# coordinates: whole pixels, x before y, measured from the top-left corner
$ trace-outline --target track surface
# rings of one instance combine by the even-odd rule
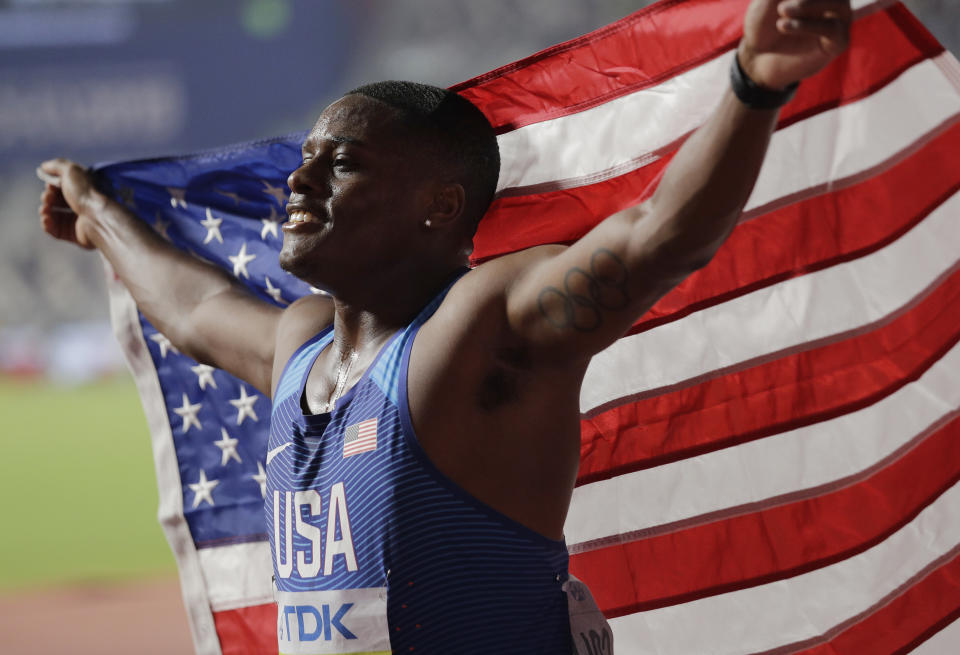
[[[105,585],[88,585],[39,591],[22,591],[0,595],[0,653],[7,655],[128,655],[162,655],[193,654],[193,649],[178,583],[175,578],[154,581]]]

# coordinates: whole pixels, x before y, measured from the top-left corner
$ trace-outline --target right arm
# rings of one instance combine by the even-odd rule
[[[103,253],[146,317],[180,351],[198,361],[224,370],[248,382],[263,393],[270,395],[275,361],[285,354],[277,352],[277,344],[291,342],[280,333],[294,331],[311,313],[316,324],[319,299],[297,302],[285,311],[256,298],[237,280],[225,272],[173,247],[125,208],[96,190],[88,173],[78,165],[65,160],[50,160],[41,165],[43,172],[60,179],[60,188],[48,184],[43,193],[40,214],[44,230],[53,236]]]

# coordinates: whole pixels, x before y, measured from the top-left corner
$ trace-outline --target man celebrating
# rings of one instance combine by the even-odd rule
[[[609,650],[602,621],[591,626],[569,613],[582,595],[569,579],[563,527],[579,460],[579,390],[589,359],[614,341],[665,293],[708,261],[731,232],[755,182],[778,111],[802,79],[817,72],[846,47],[851,16],[848,0],[754,0],[749,7],[728,90],[711,119],[682,146],[650,201],[607,218],[573,246],[540,246],[467,269],[472,236],[496,189],[499,160],[494,132],[478,110],[454,93],[416,83],[384,82],[354,89],[325,110],[303,144],[303,163],[291,175],[281,266],[334,297],[307,296],[284,310],[258,301],[225,273],[174,249],[118,204],[98,192],[83,168],[60,159],[41,166],[61,183],[44,190],[40,214],[48,234],[103,252],[151,322],[185,354],[238,376],[273,397],[266,503],[277,593],[279,651],[289,653],[425,652],[430,653],[570,653],[592,628]]]

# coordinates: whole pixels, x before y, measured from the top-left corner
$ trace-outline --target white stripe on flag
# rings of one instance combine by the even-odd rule
[[[882,7],[893,4],[893,0],[851,0],[851,7],[855,12],[873,6]]]
[[[868,325],[902,308],[956,266],[960,240],[957,218],[960,213],[960,193],[955,194],[934,211],[924,221],[890,245],[867,256],[773,285],[642,333],[624,337],[594,357],[589,366],[581,392],[581,411],[585,413],[622,398],[673,385],[728,367]]]
[[[796,193],[855,176],[882,164],[952,119],[956,121],[960,106],[960,94],[938,65],[937,59],[953,58],[948,52],[935,59],[924,60],[906,71],[894,81],[864,99],[815,116],[778,131],[772,137],[769,151],[745,211],[750,211]],[[924,102],[915,101],[923,96]]]
[[[578,487],[574,492],[564,534],[573,551],[578,543],[649,528],[830,483],[858,473],[874,465],[940,421],[960,409],[960,386],[956,380],[956,371],[960,370],[960,347],[958,343],[918,380],[903,387],[883,400],[858,411],[756,441]]]
[[[960,541],[960,521],[955,520],[960,508],[960,485],[954,485],[906,526],[878,545],[856,556],[817,570],[788,579],[682,604],[616,618],[610,621],[616,644],[633,644],[657,655],[687,655],[694,653],[737,655],[765,650],[819,636],[838,624],[865,611],[957,546]]]
[[[221,611],[274,602],[272,579],[273,571],[269,545],[266,541],[253,542],[199,549],[198,553],[201,569],[208,593],[212,611]]]
[[[650,89],[645,89],[580,112],[523,127],[498,137],[503,163],[498,190],[564,181],[566,186],[576,186],[623,174],[649,161],[649,156],[687,134],[707,119],[729,83],[725,73],[732,51]],[[775,133],[748,208],[753,208],[783,196],[867,170],[891,157],[960,111],[960,95],[935,60],[924,60],[878,91],[861,100],[815,115]],[[914,99],[921,96],[927,100],[919,106]],[[953,58],[948,52],[938,58]]]
[[[637,168],[643,160],[635,161],[666,146],[704,122],[708,118],[725,88],[729,85],[726,73],[732,57],[731,51],[653,87],[630,94],[580,112],[525,126],[497,137],[502,162],[498,190],[599,175],[605,179]]]
[[[183,513],[183,489],[170,421],[157,371],[145,341],[136,305],[128,290],[114,273],[109,263],[103,259],[109,297],[111,320],[117,339],[124,351],[142,401],[150,432],[158,487],[158,519],[169,544],[176,558],[185,610],[197,655],[221,655],[221,648],[202,575],[202,569],[194,542]]]

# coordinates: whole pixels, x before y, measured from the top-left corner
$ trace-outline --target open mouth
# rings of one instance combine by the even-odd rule
[[[297,210],[290,213],[289,216],[289,222],[294,223],[322,223],[321,219],[309,212]]]

